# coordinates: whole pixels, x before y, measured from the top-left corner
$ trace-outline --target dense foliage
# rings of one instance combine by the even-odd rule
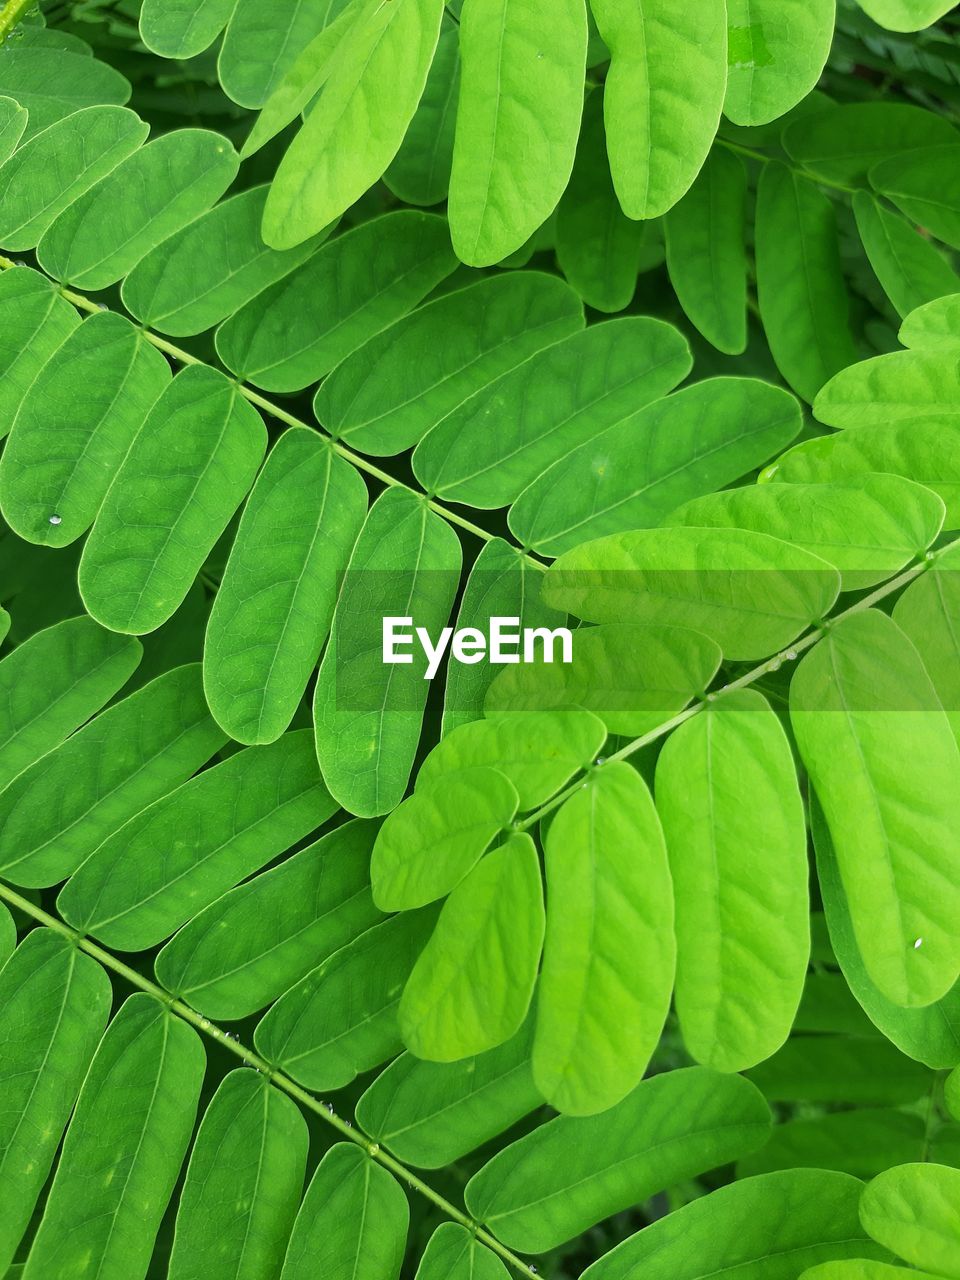
[[[960,490],[960,21],[938,0],[533,0],[7,0],[0,11],[0,621],[0,1275],[35,1280],[496,1280],[539,1273],[553,1280],[870,1280],[960,1278]],[[515,615],[527,627],[575,627],[573,664],[445,664],[441,676],[382,662],[380,619],[406,614],[433,634]]]

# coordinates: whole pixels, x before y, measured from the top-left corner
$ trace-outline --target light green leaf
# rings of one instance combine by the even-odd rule
[[[860,1206],[861,1223],[871,1237],[914,1266],[928,1269],[940,1276],[953,1278],[960,1277],[960,1170],[937,1164],[915,1163],[888,1170],[873,1180],[864,1191]]]
[[[811,402],[831,376],[856,360],[857,354],[848,324],[849,301],[841,267],[834,207],[829,198],[812,183],[782,165],[770,163],[764,169],[759,183],[756,218],[756,260],[758,301],[763,326],[778,369],[796,393]]]
[[[140,634],[154,630],[173,615],[251,484],[266,448],[266,431],[258,414],[224,375],[208,366],[194,365],[177,375],[158,399],[115,474],[81,557],[79,587],[88,612],[114,630]]]
[[[909,348],[954,350],[960,346],[960,291],[951,295],[928,302],[906,317],[901,327],[899,335],[900,341]]]
[[[146,139],[149,129],[132,110],[114,106],[94,106],[77,111],[30,138],[0,169],[0,242],[8,251],[33,248],[53,221],[77,199],[135,151]]]
[[[603,766],[556,814],[546,838],[546,867],[549,905],[533,1057],[535,1083],[553,1107],[569,1115],[590,1115],[608,1109],[636,1086],[659,1039],[668,1010],[674,974],[673,895],[662,831],[650,796],[640,776],[628,764],[618,762]],[[618,976],[626,971],[633,975],[628,984]]]
[[[270,1085],[257,1071],[233,1070],[222,1080],[203,1117],[190,1159],[178,1211],[167,1280],[194,1280],[205,1273],[223,1280],[249,1280],[279,1274],[303,1186],[309,1136],[304,1118],[295,1103]]]
[[[28,1225],[46,1180],[85,1073],[107,1021],[112,997],[110,984],[103,970],[62,936],[46,928],[31,931],[0,973],[0,1074],[4,1103],[0,1118],[0,1172],[5,1192],[0,1204],[0,1270],[4,1274]]]
[[[345,6],[347,0],[272,0],[268,12],[260,0],[239,0],[227,28],[217,65],[218,77],[224,91],[233,101],[246,108],[255,109],[263,106],[296,62],[299,54]]]
[[[398,1013],[404,1045],[419,1058],[449,1063],[504,1044],[518,1031],[527,1014],[537,976],[544,933],[543,894],[537,850],[530,836],[519,831],[479,862],[453,890],[443,908],[435,930],[416,963],[404,990]]]
[[[17,929],[16,924],[8,908],[0,903],[0,970],[15,950],[17,939]]]
[[[449,217],[454,248],[461,260],[472,266],[491,266],[521,247],[554,210],[571,176],[581,118],[587,45],[587,27],[584,0],[555,0],[547,26],[538,0],[469,0],[460,19],[461,78],[450,186]],[[530,148],[531,122],[536,120],[537,147]]]
[[[501,713],[523,712],[523,719],[532,714],[579,707],[591,711],[604,722],[609,732],[636,738],[667,720],[708,687],[719,668],[722,654],[718,645],[704,634],[678,627],[613,624],[576,630],[571,664],[522,664],[500,674],[491,686],[486,699],[486,714],[500,719]]]
[[[428,206],[438,204],[447,198],[452,166],[457,108],[460,83],[459,31],[453,24],[442,27],[438,45],[428,73],[423,94],[397,154],[383,176],[384,183],[400,199],[409,204]]]
[[[518,808],[518,792],[510,780],[495,768],[476,767],[438,777],[401,803],[387,818],[376,840],[371,861],[371,874],[375,904],[383,911],[406,910],[424,905],[449,893],[476,864],[498,833],[508,830]]]
[[[900,1052],[883,1038],[824,1035],[793,1036],[775,1055],[748,1072],[748,1076],[772,1102],[844,1103],[872,1106],[890,1106],[914,1102],[929,1092],[933,1079],[931,1072]]]
[[[666,394],[689,373],[691,358],[687,342],[673,326],[647,317],[627,317],[589,327],[539,352],[447,415],[414,451],[413,469],[424,488],[444,499],[492,509],[512,502],[552,464],[591,442],[605,431],[633,420],[637,410]]]
[[[20,106],[14,99],[4,96],[0,100],[0,163],[5,162],[16,148],[27,126],[28,116],[26,109]]]
[[[121,688],[141,660],[142,648],[138,641],[107,632],[87,617],[76,617],[35,633],[0,662],[0,698],[5,712],[0,732],[0,788],[7,787],[18,774],[57,746],[99,709]]]
[[[75,541],[94,523],[110,485],[152,408],[171,380],[167,361],[129,320],[110,311],[91,315],[69,335],[35,377],[22,402],[0,465],[0,503],[5,521],[22,539],[59,548]]]
[[[280,1280],[311,1280],[320,1275],[326,1280],[397,1280],[404,1255],[409,1218],[406,1196],[394,1178],[357,1145],[341,1142],[327,1152],[314,1175],[297,1216]]]
[[[839,372],[820,391],[814,404],[814,414],[821,422],[842,429],[861,426],[879,427],[901,422],[919,424],[925,419],[949,420],[960,415],[960,362],[950,350],[925,349],[916,351],[898,351],[868,359]]]
[[[374,927],[332,955],[280,998],[259,1023],[254,1038],[257,1049],[268,1061],[310,1089],[338,1089],[349,1083],[360,1073],[380,1065],[403,1049],[396,1017],[402,989],[433,928],[437,915],[435,909],[401,913]]]
[[[457,1223],[447,1222],[440,1225],[431,1236],[414,1280],[508,1280],[509,1272],[497,1256],[480,1244],[477,1238]]]
[[[857,1209],[862,1183],[846,1174],[817,1170],[793,1170],[773,1173],[727,1185],[692,1202],[638,1232],[587,1269],[582,1280],[716,1280],[795,1280],[806,1267],[828,1259],[885,1254],[868,1240],[859,1227]]]
[[[536,475],[510,511],[509,525],[519,540],[545,555],[560,555],[592,538],[660,524],[680,503],[733,482],[787,445],[797,435],[801,420],[798,402],[781,388],[752,378],[715,378],[700,382],[624,416],[621,421],[594,435],[551,468]]]
[[[776,1126],[768,1142],[760,1149],[738,1161],[736,1171],[738,1179],[790,1168],[834,1169],[858,1177],[871,1177],[885,1168],[914,1159],[923,1148],[926,1128],[921,1116],[894,1109],[864,1109],[833,1112],[811,1118],[795,1119]]]
[[[357,1121],[365,1131],[405,1162],[419,1167],[440,1168],[454,1162],[513,1125],[541,1105],[543,1100],[534,1086],[530,1058],[534,1020],[531,1014],[522,1030],[504,1044],[485,1053],[453,1063],[424,1062],[410,1054],[402,1054],[373,1081],[357,1104]]]
[[[727,77],[727,28],[724,7],[707,0],[696,0],[680,7],[668,0],[591,0],[591,7],[601,36],[611,53],[611,63],[605,84],[605,122],[613,181],[623,210],[630,218],[649,219],[665,213],[688,190],[707,156],[719,123]]]
[[[907,103],[878,100],[835,105],[831,103],[790,123],[783,132],[783,144],[789,156],[816,177],[846,186],[867,185],[869,172],[873,165],[886,158],[934,145],[958,142],[960,135],[947,119],[931,111]]]
[[[744,530],[674,528],[621,533],[586,544],[560,557],[544,576],[544,600],[589,622],[633,621],[687,627],[715,639],[728,659],[747,660],[768,656],[786,645],[829,611],[839,591],[839,573],[814,554],[765,534]]]
[[[521,813],[535,809],[559,790],[573,775],[591,764],[606,740],[606,728],[597,717],[581,708],[564,711],[547,711],[465,724],[446,735],[427,757],[417,775],[417,789],[438,784],[448,775],[477,766],[491,767],[503,773],[517,789]]]
[[[0,276],[0,306],[3,310],[4,323],[0,330],[0,438],[10,431],[23,398],[47,360],[80,322],[77,312],[60,294],[53,282],[28,267],[4,270]]]
[[[36,251],[41,267],[56,278],[88,290],[99,290],[121,279],[148,252],[213,205],[235,178],[240,160],[228,141],[217,132],[186,128],[163,135],[132,154],[59,215],[42,236]]]
[[[445,222],[437,216],[410,210],[401,210],[361,224],[326,244],[298,269],[250,301],[216,330],[216,349],[223,363],[242,379],[272,391],[296,391],[316,381],[368,339],[406,313],[455,268]]]
[[[148,327],[176,336],[196,334],[222,321],[268,287],[289,274],[310,256],[319,243],[315,238],[290,251],[279,252],[264,245],[259,228],[268,187],[261,185],[226,199],[151,250],[124,279],[121,292],[125,307]]]
[[[190,59],[209,47],[225,27],[236,5],[236,0],[145,0],[138,19],[140,38],[149,50],[163,57],[175,59]]]
[[[860,590],[880,583],[922,555],[935,540],[943,524],[944,508],[938,496],[922,486],[898,476],[868,473],[835,483],[746,486],[703,497],[683,506],[670,521],[684,526],[749,529],[791,541],[827,561],[840,571],[843,591]]]
[[[667,263],[671,284],[691,323],[719,350],[733,355],[744,352],[747,342],[747,262],[745,249],[747,177],[743,162],[735,155],[715,147],[689,190],[665,217]]]
[[[815,88],[827,61],[833,39],[836,9],[834,0],[761,0],[727,0],[729,70],[723,112],[734,123],[744,126],[758,126],[777,119],[799,103]]]
[[[355,821],[343,825],[274,868],[239,885],[194,916],[165,946],[156,960],[156,974],[163,985],[212,1019],[239,1019],[265,1006],[308,973],[318,962],[360,936],[382,918],[372,903],[369,882],[369,861],[376,825]]]
[[[960,864],[960,832],[954,819],[954,796],[960,793],[960,751],[933,686],[911,641],[886,615],[873,610],[849,616],[832,627],[800,665],[790,686],[791,717],[799,749],[827,820],[851,914],[856,940],[869,976],[887,998],[903,1006],[926,1006],[944,995],[960,975],[960,942],[951,923],[960,909],[957,869]]]
[[[878,163],[870,169],[870,183],[877,191],[891,199],[904,214],[939,239],[955,248],[960,248],[960,136],[950,144],[917,149]]]
[[[444,0],[361,0],[364,6],[337,45],[322,93],[279,164],[264,210],[263,237],[275,249],[289,249],[318,232],[345,212],[384,172],[397,153],[420,100],[439,37]]]
[[[316,664],[333,615],[340,579],[366,514],[367,490],[358,472],[336,454],[328,442],[314,432],[296,428],[285,432],[270,453],[245,506],[208,625],[204,647],[204,687],[212,713],[233,739],[249,744],[274,741],[288,727]]]
[[[960,290],[960,278],[935,246],[900,216],[888,210],[867,192],[855,192],[853,203],[858,231],[873,270],[896,311],[903,316],[931,300]]]
[[[204,1053],[198,1034],[148,995],[135,994],[126,1001],[103,1039],[84,1082],[45,1209],[24,1273],[26,1280],[48,1280],[52,1275],[95,1274],[102,1280],[139,1280],[146,1275],[156,1236],[192,1132],[204,1069]]]
[[[648,1200],[654,1194],[728,1162],[764,1144],[770,1132],[770,1110],[757,1090],[741,1078],[697,1067],[664,1073],[641,1083],[625,1099],[601,1115],[578,1118],[562,1116],[532,1131],[495,1155],[468,1183],[465,1195],[469,1211],[509,1247],[526,1252],[543,1252],[575,1237],[600,1220]]]
[[[898,1265],[877,1261],[857,1259],[850,1259],[845,1261],[824,1263],[804,1272],[800,1280],[904,1280],[905,1275],[909,1275],[912,1280],[944,1280],[927,1272],[919,1273],[912,1269],[908,1272]]]
[[[92,105],[123,105],[131,97],[131,85],[123,75],[105,62],[89,56],[90,48],[84,45],[84,51],[27,44],[15,49],[8,43],[4,50],[0,82],[0,94],[11,97],[28,111],[27,127],[23,136],[25,140],[67,116]]]
[[[242,750],[153,803],[105,841],[62,890],[57,904],[65,919],[112,947],[137,951],[156,944],[233,886],[321,825],[336,808],[319,779],[308,730],[285,735],[275,744]]]
[[[0,871],[12,883],[30,886],[50,886],[74,872],[101,843],[137,813],[185,781],[208,761],[226,739],[205,707],[198,663],[173,669],[94,718],[61,745],[35,762],[0,794]]]
[[[557,277],[522,271],[494,276],[442,296],[417,309],[365,343],[335,369],[319,388],[313,405],[317,418],[331,434],[369,455],[394,454],[415,444],[448,415],[460,412],[473,396],[541,350],[583,328],[583,309],[573,292]],[[377,368],[377,378],[370,378],[370,368]]]
[[[676,896],[677,970],[675,1003],[685,1044],[695,1060],[723,1071],[739,1071],[765,1059],[783,1044],[791,1029],[802,992],[810,952],[807,844],[803,808],[789,742],[775,713],[760,693],[745,690],[723,697],[681,727],[669,739],[659,757],[656,774],[656,802],[665,835]],[[760,849],[773,874],[758,882],[755,850]]]
[[[954,7],[954,0],[856,0],[861,8],[881,26],[894,31],[919,31],[933,24]]]
[[[459,542],[449,525],[429,509],[423,499],[401,487],[386,490],[374,503],[355,547],[343,583],[332,633],[318,673],[314,703],[317,750],[324,778],[333,795],[349,812],[368,817],[392,811],[404,794],[415,757],[429,685],[419,656],[412,665],[391,665],[382,663],[382,629],[385,616],[411,616],[434,637],[447,622],[458,585],[462,553]]]
[[[953,547],[939,555],[926,573],[908,587],[898,600],[893,611],[894,619],[915,645],[957,737],[960,742],[960,573],[960,548]]]

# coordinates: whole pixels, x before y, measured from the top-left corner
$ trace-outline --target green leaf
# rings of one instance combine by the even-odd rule
[[[25,1271],[26,1280],[44,1280],[54,1274],[95,1274],[103,1280],[139,1280],[146,1275],[156,1236],[191,1136],[204,1069],[204,1052],[198,1035],[151,997],[136,993],[125,1002],[103,1039],[87,1075],[66,1136],[59,1165]]]
[[[960,291],[949,296],[934,300],[923,305],[906,317],[900,329],[899,339],[908,348],[953,350],[960,346]]]
[[[8,251],[34,248],[51,223],[77,199],[141,146],[150,130],[133,111],[118,106],[92,106],[76,112],[53,124],[41,133],[35,134],[6,161],[0,171],[0,242]]]
[[[695,500],[674,513],[671,521],[685,526],[748,529],[791,541],[838,568],[844,591],[864,589],[883,581],[922,555],[940,533],[945,511],[940,499],[923,486],[894,475],[867,473],[838,483],[812,484],[760,485],[728,490]]]
[[[908,587],[898,600],[893,611],[893,618],[915,645],[957,736],[960,742],[960,578],[957,573],[960,563],[959,549],[953,548],[940,554],[924,575]]]
[[[930,1071],[901,1053],[883,1038],[875,1036],[865,1037],[815,1035],[793,1037],[775,1055],[749,1072],[748,1076],[772,1102],[844,1103],[873,1106],[890,1106],[914,1102],[929,1092],[933,1078]]]
[[[0,905],[0,970],[14,952],[17,942],[17,929],[15,921],[6,906]]]
[[[309,730],[287,734],[272,745],[242,750],[151,804],[101,845],[62,890],[57,904],[65,919],[109,945],[128,950],[141,950],[161,941],[223,893],[321,825],[337,808],[319,779]],[[166,851],[163,860],[155,858],[157,848]]]
[[[0,1207],[0,1269],[4,1274],[29,1223],[52,1164],[80,1085],[107,1021],[112,991],[104,971],[63,937],[46,928],[31,931],[0,973],[0,1078],[5,1102],[0,1117],[0,1171],[5,1191]]]
[[[795,1119],[776,1126],[766,1146],[737,1161],[737,1175],[739,1179],[782,1169],[801,1168],[833,1169],[859,1177],[871,1177],[884,1169],[913,1159],[924,1148],[925,1126],[921,1116],[890,1109],[864,1109],[836,1112],[805,1119]]]
[[[537,976],[544,933],[543,894],[537,850],[530,836],[519,831],[479,862],[452,891],[441,912],[434,933],[418,959],[404,989],[398,1016],[404,1043],[419,1058],[449,1063],[504,1044],[518,1031],[527,1014]]]
[[[756,126],[776,120],[807,97],[819,81],[830,52],[834,32],[836,0],[734,0],[727,0],[729,68],[723,114],[740,126]]]
[[[418,446],[413,459],[414,472],[426,490],[446,500],[492,508],[509,504],[540,478],[548,468],[583,447],[590,448],[594,439],[633,421],[637,410],[666,394],[689,372],[691,361],[688,345],[675,327],[647,317],[628,317],[589,327],[541,351],[500,378],[491,388],[456,407]]]
[[[0,73],[0,93],[13,99],[29,113],[27,127],[23,136],[26,140],[65,117],[89,106],[103,104],[123,105],[131,97],[131,85],[123,75],[105,62],[89,56],[89,48],[84,45],[84,52],[58,48],[26,45],[16,49],[7,44]]]
[[[318,660],[333,614],[341,575],[367,512],[367,490],[358,472],[335,453],[329,442],[314,432],[296,428],[286,431],[271,451],[246,504],[209,620],[204,647],[204,688],[213,715],[235,740],[250,744],[274,741],[288,727]]]
[[[88,612],[114,630],[139,634],[153,631],[173,615],[250,486],[266,448],[266,431],[257,413],[223,374],[205,365],[188,366],[166,387],[119,465],[84,548],[79,571],[80,590]]]
[[[650,796],[640,776],[628,765],[620,762],[604,765],[556,814],[546,838],[546,868],[549,905],[533,1058],[535,1082],[552,1106],[569,1115],[591,1115],[611,1107],[636,1086],[659,1039],[668,1010],[674,974],[673,895],[662,831]],[[627,971],[634,975],[627,984],[618,976]]]
[[[225,93],[238,105],[251,109],[259,108],[265,103],[297,60],[298,55],[346,4],[347,0],[273,0],[268,14],[259,0],[239,0],[227,28],[217,65],[218,76]]]
[[[953,0],[856,0],[861,8],[879,25],[893,31],[919,31],[933,24],[954,7]]]
[[[590,438],[548,470],[538,473],[512,508],[508,523],[519,540],[545,555],[560,555],[591,538],[658,525],[681,503],[733,482],[787,445],[800,430],[799,403],[783,389],[753,378],[721,378],[707,379],[623,416],[621,420]]]
[[[317,963],[358,937],[382,918],[371,901],[368,866],[376,825],[355,821],[343,825],[274,868],[234,888],[191,919],[162,950],[156,961],[157,976],[164,986],[212,1019],[239,1019],[267,1005],[310,971]]]
[[[144,0],[139,19],[139,34],[146,47],[160,56],[175,59],[190,59],[209,47],[227,24],[235,7],[235,0],[159,0]]]
[[[541,713],[578,707],[591,711],[604,722],[609,732],[637,738],[679,712],[694,696],[705,692],[720,666],[721,650],[710,638],[695,631],[676,627],[614,624],[580,629],[575,634],[572,664],[522,664],[500,674],[491,686],[486,701],[486,715],[499,718],[502,713]]]
[[[398,152],[383,176],[383,180],[393,194],[406,203],[423,206],[436,205],[447,198],[452,166],[456,118],[460,81],[459,32],[457,26],[442,26],[438,45],[428,73],[424,91]]]
[[[867,185],[870,168],[881,160],[930,146],[959,141],[960,136],[949,120],[933,112],[907,103],[880,100],[826,105],[820,110],[806,114],[789,124],[783,132],[783,144],[789,156],[816,177],[846,186]]]
[[[919,425],[925,418],[948,422],[960,415],[960,363],[949,350],[925,349],[917,351],[898,351],[868,359],[841,371],[822,388],[814,404],[814,414],[820,421],[837,428],[886,425],[903,422]]]
[[[745,246],[747,177],[743,161],[725,150],[714,148],[690,189],[665,217],[667,263],[671,284],[690,322],[719,350],[733,355],[744,352],[747,342],[747,263]]]
[[[19,536],[34,543],[60,547],[75,541],[94,523],[110,485],[152,408],[171,381],[168,362],[127,318],[107,311],[90,316],[66,338],[37,375],[23,399],[0,466],[0,498],[4,519]]]
[[[403,209],[364,223],[327,243],[304,264],[245,305],[216,331],[216,348],[221,361],[240,378],[271,391],[296,391],[319,379],[364,342],[410,310],[455,268],[445,222],[437,216]]]
[[[448,1222],[440,1225],[431,1236],[414,1280],[508,1280],[509,1272],[497,1256],[480,1244],[477,1238],[457,1223]]]
[[[97,290],[119,281],[146,253],[211,207],[236,177],[239,159],[229,142],[217,132],[185,128],[166,134],[136,151],[60,214],[44,233],[36,249],[39,263],[48,274],[82,289]]]
[[[556,241],[557,261],[564,275],[588,305],[603,312],[618,312],[626,308],[633,298],[643,254],[645,228],[628,219],[621,210],[613,185],[606,150],[603,116],[603,94],[598,90],[588,96],[572,176],[557,210]]]
[[[872,1237],[914,1266],[929,1269],[939,1275],[953,1278],[960,1277],[960,1170],[936,1164],[915,1163],[888,1170],[873,1180],[864,1191],[860,1207],[861,1224]]]
[[[665,1073],[643,1082],[621,1102],[601,1115],[578,1118],[562,1116],[525,1135],[495,1155],[468,1183],[465,1195],[470,1212],[508,1246],[526,1252],[543,1252],[575,1237],[600,1220],[648,1200],[654,1194],[728,1162],[764,1144],[770,1132],[770,1110],[757,1090],[741,1078],[696,1067]]]
[[[518,791],[509,779],[495,768],[473,767],[436,778],[403,802],[388,816],[377,838],[371,861],[371,875],[375,902],[382,911],[406,910],[424,905],[446,895],[462,881],[498,834],[509,829],[518,807]]]
[[[667,0],[590,0],[599,32],[612,57],[605,85],[605,113],[607,140],[613,180],[622,208],[629,218],[646,219],[661,215],[671,208],[690,187],[707,156],[719,123],[727,77],[727,30],[724,10],[708,0],[698,0],[680,7]]]
[[[0,163],[5,162],[16,148],[27,126],[28,118],[28,112],[11,98],[4,96],[0,98]]]
[[[802,1280],[903,1280],[905,1273],[913,1280],[944,1280],[927,1272],[919,1273],[912,1269],[907,1273],[898,1265],[877,1261],[853,1259],[839,1262],[828,1262],[803,1272]]]
[[[410,1210],[405,1195],[393,1177],[355,1144],[341,1142],[327,1151],[309,1186],[295,1223],[280,1280],[310,1280],[320,1274],[326,1280],[397,1280],[405,1249]]]
[[[899,314],[904,316],[926,302],[960,289],[960,278],[935,246],[900,216],[887,210],[867,192],[856,192],[853,201],[858,230],[866,253],[884,291]]]
[[[364,6],[337,45],[323,91],[279,165],[264,210],[263,237],[272,248],[287,249],[315,234],[346,211],[384,172],[397,153],[421,97],[439,37],[444,0],[391,0],[361,0]]]
[[[831,376],[856,360],[857,354],[848,324],[849,301],[841,268],[834,206],[828,197],[812,183],[778,163],[766,165],[759,181],[756,218],[756,262],[759,309],[766,336],[779,371],[796,393],[811,402]]]
[[[36,633],[0,662],[0,696],[5,713],[0,730],[0,788],[8,786],[18,774],[57,746],[99,709],[122,687],[140,661],[142,647],[137,640],[111,634],[86,617],[78,616]]]
[[[450,186],[449,213],[452,240],[458,257],[470,266],[489,266],[517,250],[553,212],[571,176],[582,112],[587,42],[586,12],[582,0],[559,0],[551,7],[548,31],[538,0],[469,0],[460,21],[461,78]],[[537,146],[530,148],[531,121],[536,120]]]
[[[679,728],[665,744],[656,767],[656,802],[665,835],[676,896],[677,968],[675,1003],[686,1048],[697,1061],[724,1071],[739,1071],[767,1058],[787,1040],[800,1000],[809,957],[807,840],[803,809],[789,742],[775,713],[759,692],[744,690],[724,697]],[[776,874],[758,883],[754,852],[759,847]]]
[[[259,232],[268,187],[260,185],[222,201],[151,250],[124,279],[121,292],[125,307],[148,327],[176,336],[197,334],[224,320],[253,298],[304,263],[318,245],[315,238],[292,250],[279,252],[265,245]]]
[[[881,162],[871,168],[869,176],[872,187],[893,201],[906,216],[926,229],[934,236],[955,248],[960,248],[960,181],[957,176],[960,159],[960,136],[947,145],[920,148]]]
[[[402,1047],[396,1015],[402,988],[436,921],[435,909],[404,912],[371,929],[328,958],[277,1001],[260,1022],[253,1037],[258,1051],[271,1063],[310,1089],[336,1089],[350,1083],[357,1075],[396,1055]]]
[[[871,610],[849,616],[830,628],[821,642],[804,658],[790,685],[791,718],[799,749],[828,823],[857,941],[868,974],[885,997],[903,1006],[926,1006],[945,994],[960,974],[960,944],[950,923],[960,909],[954,868],[960,863],[960,836],[953,815],[953,797],[960,787],[960,751],[918,652],[903,631],[884,614]]]
[[[233,1070],[222,1080],[204,1115],[189,1162],[177,1216],[167,1280],[194,1280],[201,1274],[217,1275],[218,1280],[251,1280],[258,1276],[278,1275],[302,1191],[308,1144],[308,1128],[295,1102],[271,1086],[257,1071]]]
[[[482,766],[499,770],[517,788],[520,812],[533,810],[546,801],[577,773],[591,765],[606,739],[606,729],[597,717],[580,708],[566,711],[550,711],[465,724],[447,735],[429,754],[418,772],[417,788],[438,784],[457,771]]]
[[[884,1254],[865,1237],[858,1224],[857,1207],[862,1184],[845,1174],[818,1170],[791,1170],[764,1175],[722,1187],[662,1218],[631,1237],[587,1269],[582,1280],[716,1280],[795,1280],[806,1267],[828,1259]]]
[[[531,1014],[522,1030],[504,1044],[488,1052],[453,1063],[426,1062],[404,1053],[386,1068],[367,1089],[356,1106],[357,1123],[403,1162],[425,1168],[440,1168],[453,1162],[511,1127],[542,1104],[542,1098],[534,1086],[530,1058],[534,1020]]]
[[[94,718],[61,745],[32,764],[0,794],[0,871],[12,883],[31,886],[52,885],[74,872],[101,843],[142,810],[191,777],[221,746],[226,738],[210,716],[204,700],[198,663],[172,669]]]
[[[674,528],[618,534],[593,541],[563,555],[546,573],[543,590],[545,601],[589,622],[633,621],[687,627],[704,633],[719,644],[728,659],[747,660],[768,656],[786,645],[829,611],[839,590],[839,574],[823,560],[809,552],[765,534],[744,530]]]
[[[369,455],[394,454],[417,443],[449,414],[462,413],[470,398],[541,350],[583,328],[583,309],[573,292],[557,277],[522,271],[488,278],[440,297],[417,309],[365,343],[335,369],[319,388],[313,405],[317,418],[332,435]],[[377,378],[370,378],[370,368],[377,368]]]
[[[39,273],[24,267],[6,271],[0,276],[0,305],[3,309],[4,324],[0,330],[0,438],[10,430],[24,396],[48,359],[80,322],[77,312],[59,293],[54,284]]]
[[[387,489],[374,503],[353,552],[341,590],[333,629],[317,678],[314,705],[317,750],[324,778],[333,795],[349,812],[368,817],[390,812],[403,796],[413,767],[429,685],[418,657],[410,667],[382,663],[382,623],[386,616],[411,616],[433,636],[446,624],[458,585],[462,553],[458,539],[448,524],[428,508],[423,499],[404,488]]]

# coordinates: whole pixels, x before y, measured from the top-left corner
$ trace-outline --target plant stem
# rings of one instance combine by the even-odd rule
[[[275,1086],[337,1131],[341,1137],[361,1147],[368,1155],[476,1237],[480,1242],[529,1280],[542,1280],[538,1273],[464,1212],[451,1203],[400,1162],[383,1150],[377,1142],[337,1115],[330,1105],[315,1097],[282,1072],[275,1069],[263,1058],[159,985],[138,972],[109,952],[0,881],[0,897],[42,926],[58,932],[104,967],[136,988],[160,1001],[174,1014],[266,1077]]]
[[[37,0],[8,0],[0,10],[0,46],[4,43],[13,29],[21,19],[27,9],[35,4]]]
[[[789,158],[772,156],[753,148],[718,137],[715,140],[716,144],[733,153],[758,161],[763,164],[774,162],[781,163],[797,175],[812,183],[848,194],[852,194],[856,188],[824,178],[803,168],[803,167],[790,162]]]
[[[246,384],[234,379],[239,392],[248,402],[285,425],[321,433],[328,441],[333,450],[352,465],[389,487],[403,488],[424,500],[429,508],[449,523],[458,526],[484,542],[492,542],[499,537],[433,499],[413,486],[401,481],[336,440],[321,425],[304,421],[274,403]],[[138,326],[146,341],[177,362],[184,365],[202,365],[206,362],[172,343],[144,326]],[[60,294],[74,306],[89,313],[94,313],[103,309],[100,304],[64,286],[58,286]],[[516,548],[532,566],[543,571],[546,567],[543,562],[520,547]],[[0,254],[0,270],[15,268],[17,263]]]

